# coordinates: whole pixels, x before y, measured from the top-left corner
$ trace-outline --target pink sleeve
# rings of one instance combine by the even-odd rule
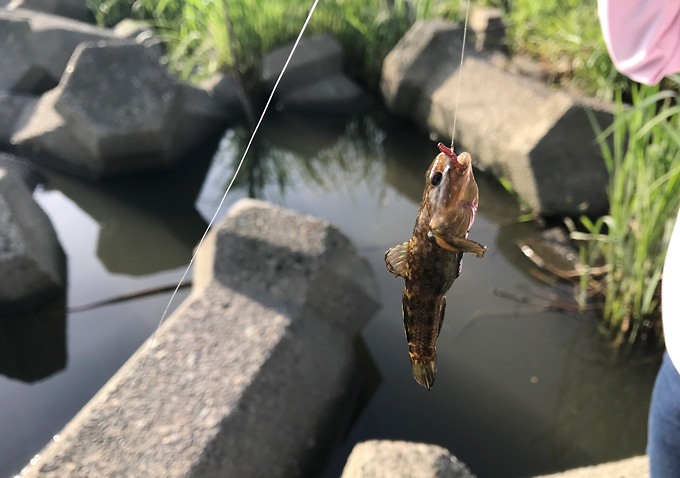
[[[665,76],[680,71],[680,0],[598,0],[600,21],[605,41],[614,64],[619,71],[636,81],[647,84],[655,84]]]

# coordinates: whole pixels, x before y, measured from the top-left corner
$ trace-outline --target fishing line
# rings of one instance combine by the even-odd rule
[[[134,375],[129,387],[134,387],[135,383],[149,356],[158,331],[167,316],[169,309],[186,278],[208,233],[212,227],[218,216],[242,166],[262,122],[273,99],[274,95],[283,76],[317,6],[319,0],[315,0],[297,37],[271,92],[258,121],[252,133],[248,143],[231,180],[222,197],[210,221],[196,247],[188,265],[173,292],[166,306],[159,322],[150,339],[147,350]],[[125,404],[125,397],[123,397],[113,422],[113,426],[117,424]],[[88,472],[87,478],[89,478],[94,465],[94,461]],[[106,448],[106,440],[102,448]]]
[[[453,152],[454,148],[455,130],[457,118],[457,113],[459,104],[462,76],[463,63],[465,50],[467,29],[468,29],[468,22],[470,6],[470,0],[467,0],[466,14],[465,19],[464,26],[463,39],[461,51],[461,57],[459,71],[458,87],[456,93],[456,97],[454,113],[454,118],[452,130],[451,149]]]

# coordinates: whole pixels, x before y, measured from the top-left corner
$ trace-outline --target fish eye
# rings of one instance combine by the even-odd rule
[[[442,173],[438,171],[436,171],[431,175],[430,180],[431,185],[435,187],[439,185],[442,179]]]

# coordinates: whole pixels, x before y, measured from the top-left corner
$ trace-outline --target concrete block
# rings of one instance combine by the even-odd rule
[[[319,34],[302,39],[299,44],[276,91],[278,95],[283,95],[303,85],[307,85],[327,76],[342,72],[343,64],[341,47],[334,38],[327,34]],[[293,47],[292,43],[264,55],[260,69],[260,79],[267,95],[270,93]]]
[[[276,304],[299,318],[327,316],[334,325],[349,334],[356,334],[378,307],[374,275],[366,260],[360,257],[353,244],[329,223],[257,200],[242,200],[234,206],[221,226],[213,230],[198,253],[194,276],[195,287],[202,288],[214,281],[269,304]]]
[[[357,113],[366,109],[372,105],[371,97],[361,87],[343,74],[336,74],[322,78],[316,82],[296,89],[280,97],[276,106],[278,110],[288,112],[308,112],[326,114],[340,114]]]
[[[456,142],[471,153],[474,164],[498,176],[507,178],[522,199],[538,214],[559,216],[602,215],[609,209],[605,188],[608,176],[588,115],[589,110],[605,128],[612,120],[609,105],[600,104],[559,91],[552,90],[545,84],[501,70],[481,56],[467,50],[461,74],[459,70],[463,30],[447,22],[438,21],[416,23],[387,57],[383,65],[381,89],[387,105],[391,111],[413,119],[424,128],[438,133],[444,138],[451,138],[459,81],[461,86],[456,126]]]
[[[216,105],[231,118],[238,118],[243,116],[242,107],[238,97],[236,85],[232,76],[221,73],[218,73],[203,81],[200,86],[204,90],[205,90]]]
[[[342,478],[470,478],[474,477],[463,463],[462,463],[446,449],[436,445],[398,441],[390,441],[373,440],[356,444],[350,455],[343,471]]]
[[[14,133],[23,126],[23,122],[27,121],[27,116],[35,107],[39,99],[36,96],[6,91],[0,91],[0,144],[10,144]]]
[[[97,179],[108,176],[168,167],[174,164],[193,148],[223,130],[230,119],[229,112],[212,98],[207,91],[182,83],[170,74],[147,47],[132,40],[112,40],[81,44],[72,57],[58,87],[46,93],[14,130],[10,141],[33,159],[85,177]]]
[[[172,138],[171,156],[178,160],[195,148],[199,147],[207,138],[223,132],[227,125],[235,116],[235,111],[238,107],[225,108],[206,90],[183,83],[179,86],[182,102],[181,107],[182,111],[176,131]]]
[[[32,197],[31,192],[19,176],[0,168],[0,310],[3,314],[37,310],[49,302],[64,296],[66,284],[65,256],[49,219]]]
[[[23,158],[7,153],[0,152],[0,169],[4,170],[13,175],[18,176],[29,189],[32,192],[38,184],[44,181],[44,177],[35,165]]]
[[[486,49],[497,49],[503,47],[505,42],[505,26],[502,20],[502,11],[497,8],[491,8],[475,7],[470,10],[469,25],[470,33],[474,33],[474,42],[476,51],[482,51]]]
[[[141,20],[135,20],[127,18],[120,21],[113,29],[113,37],[128,40],[132,40],[139,44],[143,45],[151,56],[158,61],[161,61],[166,51],[165,46],[162,39],[155,35],[153,28],[149,23]]]
[[[55,86],[63,73],[69,59],[77,46],[82,42],[109,38],[113,35],[111,31],[59,16],[20,9],[13,10],[0,10],[0,89],[26,93],[40,94]]]
[[[27,477],[143,476],[151,478],[240,476],[247,477],[282,477],[315,476],[315,462],[327,436],[339,433],[338,417],[352,407],[351,395],[354,361],[352,342],[358,331],[337,327],[338,295],[324,298],[328,307],[321,310],[297,308],[293,313],[283,304],[250,288],[246,293],[226,286],[225,281],[213,280],[202,284],[161,326],[152,345],[146,343],[72,421],[21,474]],[[320,230],[330,228],[326,223],[254,201],[238,202],[224,221],[209,234],[217,236],[227,229],[263,253],[276,250],[278,257],[250,253],[248,273],[238,275],[242,280],[255,273],[251,281],[277,282],[295,295],[295,287],[311,288],[299,282],[286,283],[290,275],[283,272],[271,277],[271,260],[279,264],[310,264],[296,247],[302,245],[323,261],[323,250],[339,246]],[[212,241],[212,249],[197,256],[197,270],[226,257],[221,242]],[[349,302],[360,303],[376,289],[371,279],[369,292],[363,295],[342,283],[336,284]],[[374,309],[369,304],[358,312],[357,324],[365,322]],[[287,228],[269,220],[272,211],[287,220]],[[259,237],[241,237],[238,230],[244,228],[247,235],[259,229]],[[277,246],[266,248],[256,243],[269,241]],[[319,276],[307,275],[307,282],[323,280]],[[346,262],[353,263],[357,259],[345,256]],[[231,247],[230,255],[241,252]]]
[[[87,0],[11,0],[7,7],[10,11],[17,8],[37,11],[65,17],[84,22],[94,23],[94,16],[88,5]]]
[[[78,142],[69,129],[69,125],[54,107],[59,91],[55,89],[44,94],[36,104],[25,112],[26,118],[13,134],[10,141],[20,151],[27,156],[43,164],[61,169],[71,173],[92,178],[100,177],[103,173],[103,168],[93,165],[92,154]]]
[[[142,169],[151,169],[167,162],[170,154],[173,135],[181,113],[180,83],[140,45],[132,41],[110,41],[82,44],[77,48],[61,81],[54,107],[69,124],[69,130],[93,156],[93,169],[100,169],[104,175]]]

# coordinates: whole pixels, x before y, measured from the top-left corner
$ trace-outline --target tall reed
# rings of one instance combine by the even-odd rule
[[[680,203],[680,128],[678,95],[675,91],[643,86],[632,88],[632,107],[624,108],[620,92],[617,96],[615,118],[612,126],[603,131],[592,121],[599,135],[601,150],[610,174],[608,193],[611,213],[594,222],[582,217],[581,221],[588,233],[572,232],[572,238],[586,242],[581,245],[582,289],[593,284],[591,271],[596,262],[603,259],[607,266],[606,272],[599,282],[604,296],[604,329],[618,343],[634,343],[643,326],[651,327],[659,317],[659,289],[667,247]]]

